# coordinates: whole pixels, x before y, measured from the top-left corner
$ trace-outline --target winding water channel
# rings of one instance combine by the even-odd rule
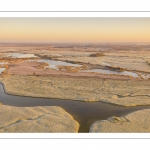
[[[18,96],[10,95],[5,93],[4,89],[2,84],[0,84],[0,104],[1,102],[4,106],[5,105],[20,107],[25,107],[44,106],[57,106],[61,107],[67,111],[67,112],[73,116],[75,120],[79,122],[80,126],[79,132],[89,132],[90,127],[95,121],[107,119],[108,117],[115,116],[122,116],[137,110],[146,109],[150,109],[150,106],[143,106],[129,107],[125,107],[109,104],[101,102],[85,102],[69,100],[65,100],[44,98],[37,98]]]

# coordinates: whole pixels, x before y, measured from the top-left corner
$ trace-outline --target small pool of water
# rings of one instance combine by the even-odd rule
[[[5,54],[7,57],[10,56],[14,58],[35,58],[38,57],[33,54],[29,54],[17,53],[5,53]]]
[[[90,70],[85,70],[82,72],[94,72],[99,73],[106,74],[110,75],[111,74],[126,75],[134,77],[139,77],[138,74],[137,74],[133,72],[126,71],[122,72],[109,70],[99,69],[94,69]]]
[[[0,75],[5,69],[7,68],[0,68]]]
[[[82,65],[74,64],[70,63],[61,61],[54,60],[44,59],[41,59],[37,60],[33,60],[36,61],[41,62],[45,62],[49,64],[50,65],[45,68],[59,69],[55,66],[80,66]]]

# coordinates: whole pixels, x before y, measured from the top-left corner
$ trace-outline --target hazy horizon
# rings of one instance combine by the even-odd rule
[[[150,32],[149,28],[150,24],[150,18],[112,18],[114,17],[108,18],[55,18],[57,17],[50,18],[46,18],[0,18],[0,43],[150,43]]]

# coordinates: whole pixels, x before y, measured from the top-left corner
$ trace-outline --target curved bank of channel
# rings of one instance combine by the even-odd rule
[[[57,106],[61,107],[66,110],[69,114],[73,116],[75,120],[79,122],[80,126],[79,132],[89,132],[90,126],[96,121],[101,120],[105,120],[109,117],[114,116],[122,116],[137,110],[146,109],[150,109],[150,106],[143,106],[127,107],[119,106],[105,103],[101,102],[86,102],[67,100],[53,99],[25,97],[21,96],[17,96],[6,94],[5,92],[2,84],[0,84],[0,104],[1,102],[4,106],[5,105],[20,107],[24,107],[43,106]]]

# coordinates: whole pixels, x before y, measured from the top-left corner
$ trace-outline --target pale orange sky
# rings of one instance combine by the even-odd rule
[[[0,18],[0,42],[150,42],[150,18]]]

